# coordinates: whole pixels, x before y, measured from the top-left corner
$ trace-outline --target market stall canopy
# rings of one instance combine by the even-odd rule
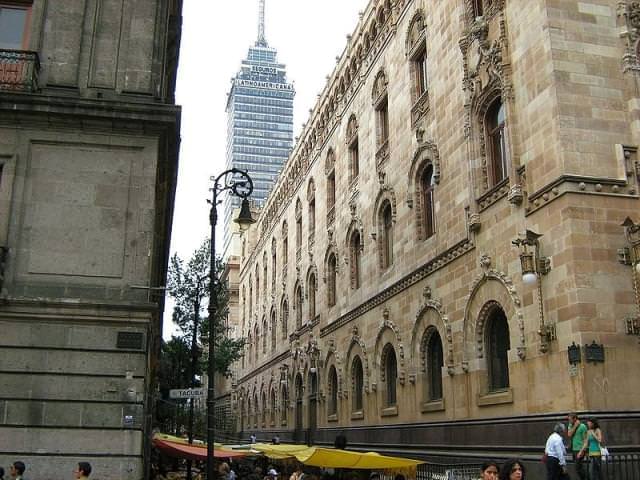
[[[407,468],[414,468],[425,462],[400,457],[386,456],[373,452],[360,452],[327,448],[285,444],[276,445],[268,444],[256,444],[252,447],[271,458],[281,458],[294,457],[303,464],[310,466],[338,468],[382,470],[395,470]]]
[[[201,461],[206,461],[207,455],[207,449],[206,444],[199,442],[190,445],[185,439],[165,434],[155,434],[152,441],[156,448],[169,456]],[[250,452],[244,451],[234,451],[225,447],[224,445],[218,443],[214,443],[214,457],[219,458],[241,457],[245,456]]]

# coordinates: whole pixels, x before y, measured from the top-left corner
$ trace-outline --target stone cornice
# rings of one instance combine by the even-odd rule
[[[525,217],[544,207],[563,195],[571,193],[576,194],[601,195],[619,197],[633,198],[638,199],[639,197],[637,187],[623,179],[612,178],[608,177],[597,177],[569,174],[561,175],[528,196],[528,200],[525,210]]]
[[[405,276],[333,322],[320,330],[320,338],[324,337],[341,328],[362,315],[387,301],[391,298],[417,283],[455,260],[476,247],[470,238],[465,238],[427,262],[417,269]]]

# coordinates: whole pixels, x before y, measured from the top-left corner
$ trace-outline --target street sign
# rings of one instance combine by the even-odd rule
[[[177,399],[198,398],[205,397],[206,395],[205,389],[199,388],[190,388],[188,389],[173,389],[169,391],[169,397],[172,399]]]

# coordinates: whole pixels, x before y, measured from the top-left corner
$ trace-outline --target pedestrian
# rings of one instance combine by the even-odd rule
[[[219,477],[223,480],[229,480],[230,467],[229,467],[228,463],[224,462],[223,462],[219,465],[218,469]]]
[[[560,480],[562,475],[566,475],[566,452],[562,436],[565,432],[565,426],[561,423],[556,423],[554,426],[553,431],[549,436],[546,442],[545,449],[546,460],[547,480]]]
[[[255,434],[253,432],[250,436],[250,443],[252,444],[256,443],[257,438]]]
[[[26,469],[26,468],[25,464],[21,461],[16,461],[11,465],[10,470],[10,475],[12,479],[17,480],[21,480],[23,479],[23,475]]]
[[[572,412],[568,416],[568,427],[567,434],[570,440],[570,446],[577,476],[578,476],[579,480],[587,480],[587,474],[585,466],[585,458],[579,454],[584,444],[584,440],[587,433],[587,428],[586,424],[580,421],[577,414]]]
[[[498,464],[494,461],[485,461],[481,467],[481,480],[496,480],[500,471]]]
[[[0,467],[0,480],[4,480],[4,475],[5,473],[4,468]]]
[[[280,445],[280,439],[278,435],[275,435],[272,439],[272,444],[278,445],[279,443]]]
[[[506,461],[500,469],[499,480],[525,480],[525,468],[522,462],[518,459],[511,459]]]
[[[89,479],[88,478],[92,470],[90,463],[86,462],[79,462],[75,471],[74,470],[75,478],[79,480],[85,479]]]
[[[602,480],[601,449],[604,445],[604,437],[597,420],[594,417],[587,419],[587,424],[588,430],[581,450],[580,455],[588,459],[588,480]]]
[[[302,466],[298,463],[295,470],[289,478],[289,480],[302,480],[304,475],[302,470]]]

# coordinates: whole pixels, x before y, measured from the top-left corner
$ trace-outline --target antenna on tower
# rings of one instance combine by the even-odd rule
[[[258,30],[258,38],[256,44],[258,46],[266,47],[267,43],[265,37],[265,0],[259,0],[259,7]]]

